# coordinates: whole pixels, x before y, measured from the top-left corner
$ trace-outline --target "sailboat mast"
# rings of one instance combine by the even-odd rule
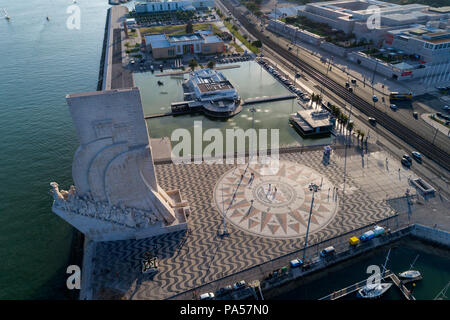
[[[419,253],[415,258],[413,262],[410,266],[410,270],[412,270],[413,267],[419,256]]]
[[[388,262],[391,249],[390,248],[387,254],[385,262],[383,266],[383,270],[382,277],[381,277],[383,280],[386,269],[387,262]]]

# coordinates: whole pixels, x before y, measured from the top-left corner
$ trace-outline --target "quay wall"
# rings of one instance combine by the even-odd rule
[[[283,291],[287,290],[296,285],[292,280],[300,279],[306,277],[342,262],[361,255],[382,246],[398,240],[410,234],[414,226],[408,226],[378,238],[375,238],[370,241],[355,247],[350,247],[346,250],[338,253],[331,259],[325,259],[318,257],[314,259],[308,270],[302,272],[301,268],[291,269],[288,275],[282,276],[264,281],[261,286],[264,292],[272,296],[271,290],[283,286]]]
[[[109,49],[108,51],[109,35],[109,29],[111,10],[109,9],[107,10],[104,36],[103,43],[102,52],[99,70],[99,74],[97,87],[97,91],[101,91],[103,89],[106,82],[107,64],[108,59],[108,55]]]
[[[427,242],[429,242],[444,246],[450,248],[450,233],[442,230],[425,226],[419,224],[415,224],[411,231],[411,235]]]

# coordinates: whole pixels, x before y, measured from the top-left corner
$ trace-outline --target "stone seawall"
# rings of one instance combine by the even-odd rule
[[[440,245],[445,247],[450,248],[450,233],[445,231],[434,228],[432,228],[417,224],[415,224],[411,231],[411,235],[424,241],[429,242]]]
[[[340,253],[331,261],[322,260],[318,259],[316,263],[307,271],[303,272],[298,269],[291,269],[290,274],[278,278],[263,282],[262,289],[263,289],[265,298],[269,299],[282,293],[290,290],[296,287],[299,280],[313,277],[328,268],[348,260],[354,259],[361,255],[372,251],[377,248],[387,245],[408,236],[414,237],[422,241],[445,247],[450,248],[450,233],[442,230],[423,226],[424,225],[414,224],[379,238],[375,238],[365,244],[364,247],[349,248],[349,250]]]
[[[108,52],[107,48],[109,33],[109,28],[110,14],[111,10],[109,8],[107,11],[104,35],[102,51],[101,59],[99,69],[99,73],[97,87],[97,91],[102,91],[105,80],[105,75],[106,67],[105,63],[107,54]]]

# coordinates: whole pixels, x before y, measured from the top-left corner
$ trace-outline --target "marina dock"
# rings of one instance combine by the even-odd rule
[[[403,285],[406,283],[419,280],[421,279],[421,277],[416,279],[400,280],[397,275],[389,270],[386,270],[385,274],[382,280],[391,280],[395,286],[399,289],[407,300],[416,300],[412,293]],[[354,293],[363,287],[368,283],[366,279],[359,282],[323,297],[318,300],[336,300],[344,297],[352,293]]]
[[[188,74],[193,71],[189,70],[183,70],[185,71],[181,71],[165,72],[155,74],[156,77],[173,76]],[[240,68],[240,65],[228,65],[224,66],[217,66],[213,69],[220,70],[231,69],[236,68]]]
[[[150,115],[144,116],[145,119],[150,119],[164,117],[168,116],[188,114],[202,111],[202,107],[201,104],[195,101],[183,101],[179,102],[175,102],[171,103],[172,112],[154,114]],[[297,98],[293,93],[288,95],[270,96],[265,96],[261,97],[251,98],[244,100],[243,105],[275,101],[291,99]]]
[[[288,95],[268,96],[259,97],[253,98],[249,98],[244,100],[243,105],[261,103],[275,101],[286,100],[291,99],[295,99],[297,96],[294,94],[288,94]]]

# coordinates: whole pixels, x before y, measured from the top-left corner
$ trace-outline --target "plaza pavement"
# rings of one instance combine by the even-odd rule
[[[191,213],[188,219],[188,231],[172,233],[156,237],[144,239],[95,243],[95,257],[92,263],[91,285],[94,293],[93,299],[105,298],[105,292],[112,292],[126,299],[166,299],[209,282],[214,281],[303,248],[304,236],[300,233],[294,238],[268,237],[263,234],[256,234],[235,225],[228,220],[227,229],[229,236],[221,238],[218,234],[223,230],[223,217],[214,198],[214,190],[220,178],[236,169],[234,165],[189,164],[191,165],[158,164],[156,168],[160,185],[166,189],[179,188],[191,207]],[[329,163],[323,162],[323,151],[313,151],[284,153],[279,156],[282,162],[296,163],[308,171],[307,167],[321,175],[334,186],[339,186],[338,195],[336,200],[338,208],[329,221],[309,235],[309,244],[320,242],[394,215],[395,211],[387,203],[385,197],[395,198],[403,195],[408,185],[408,178],[411,173],[394,165],[396,161],[384,152],[374,147],[374,152],[361,156],[360,149],[348,148],[347,153],[347,162],[343,157],[346,151],[338,147],[331,156]],[[148,250],[157,256],[159,261],[159,272],[153,275],[141,274],[141,261]],[[344,164],[347,172],[344,192]],[[310,200],[305,198],[304,204],[308,204]],[[388,157],[388,168],[386,168],[386,157]],[[269,223],[276,224],[276,219]]]

